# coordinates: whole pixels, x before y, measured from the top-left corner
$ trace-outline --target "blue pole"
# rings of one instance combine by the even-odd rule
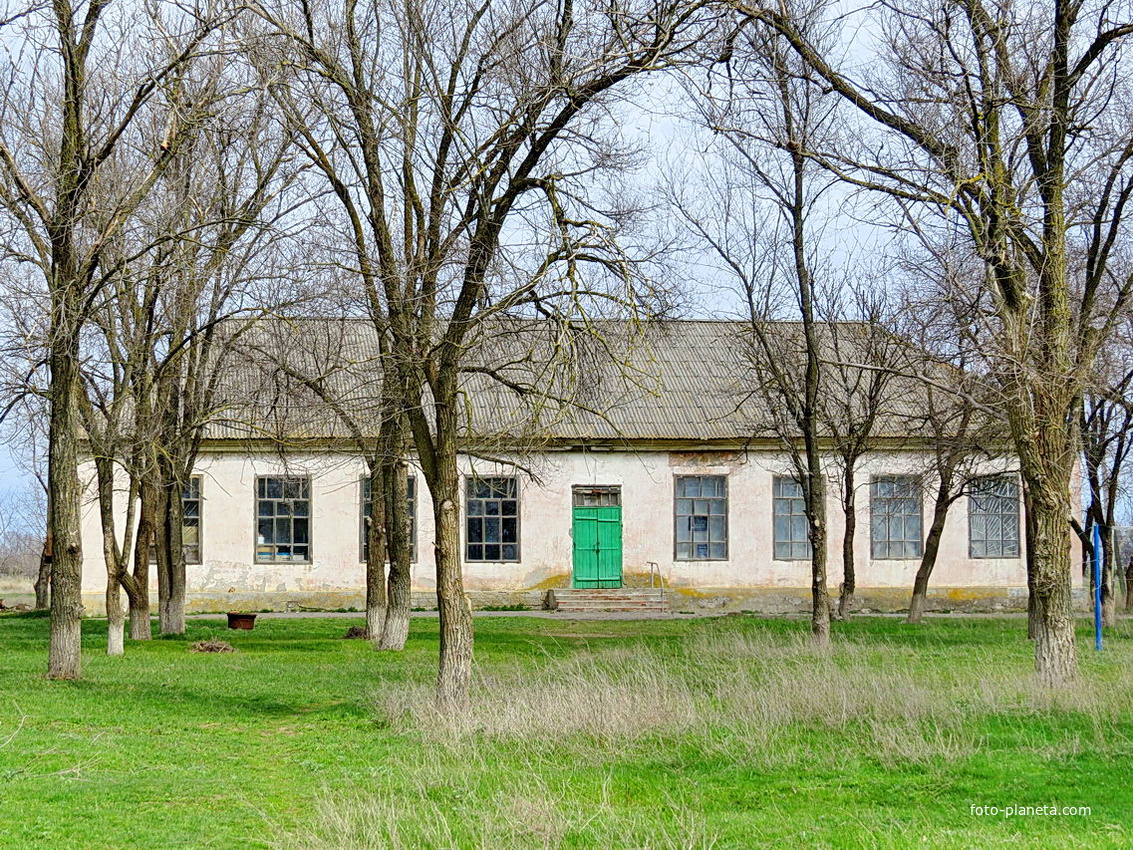
[[[1095,649],[1100,652],[1102,648],[1102,615],[1101,608],[1102,586],[1102,568],[1103,554],[1101,546],[1101,537],[1100,526],[1095,524],[1093,529],[1094,569],[1094,582],[1095,586],[1094,603],[1095,637]]]

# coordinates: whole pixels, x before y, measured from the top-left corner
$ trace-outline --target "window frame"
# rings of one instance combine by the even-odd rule
[[[289,564],[298,565],[309,565],[313,563],[313,505],[311,479],[310,475],[279,474],[277,475],[259,475],[255,477],[253,506],[255,521],[253,529],[254,535],[254,546],[253,563],[257,565]],[[293,513],[288,514],[290,533],[290,542],[285,544],[277,542],[261,544],[259,540],[260,520],[271,519],[274,524],[277,519],[285,518],[273,513],[270,517],[260,514],[261,502],[295,502],[306,501],[306,515],[298,517]],[[266,482],[272,480],[279,480],[284,483],[282,492],[286,493],[287,482],[299,482],[305,495],[297,498],[261,496],[261,481]],[[298,559],[293,556],[279,559],[277,550],[271,557],[262,555],[260,549],[264,546],[269,546],[276,550],[282,546],[291,547],[302,546],[306,547],[306,559]],[[296,518],[307,520],[307,542],[303,544],[294,543]]]
[[[1021,489],[1017,476],[1011,473],[1000,473],[973,478],[968,485],[968,557],[973,560],[1008,560],[1022,558],[1021,521],[1021,513],[1020,503]],[[985,532],[982,541],[985,547],[984,554],[976,554],[973,518],[997,517],[1000,521],[1000,535],[996,541],[1001,549],[1001,554],[987,554],[987,544],[991,541]],[[978,498],[987,498],[989,494],[976,494],[978,483],[996,482],[1010,486],[1013,492],[1010,496],[999,494],[990,494],[991,499],[1002,502],[1010,499],[1012,508],[1011,512],[1001,511],[975,511]],[[1003,531],[1007,526],[1002,522],[1006,518],[1012,521],[1014,532],[1014,539],[1009,541]],[[1002,551],[1007,543],[1014,543],[1014,552],[1009,554]]]
[[[467,563],[522,563],[522,531],[521,520],[522,502],[518,476],[495,475],[491,476],[465,475],[464,480],[464,523],[463,560]],[[511,488],[511,498],[507,498],[506,493],[499,497],[490,495],[474,498],[472,489],[477,483],[510,482],[506,486]],[[472,546],[481,546],[481,555],[488,546],[499,546],[500,558],[472,557]],[[487,526],[491,520],[499,520],[499,541],[487,540]],[[515,541],[504,541],[504,523],[505,519],[514,519]],[[481,521],[480,541],[471,541],[473,524],[477,520]],[[482,513],[472,513],[472,502],[484,503]],[[504,557],[504,546],[515,546],[513,558]],[[499,513],[493,514],[488,512],[490,502],[499,502]],[[505,502],[515,502],[514,513],[504,513]]]
[[[924,512],[923,483],[921,477],[916,475],[886,474],[872,476],[870,482],[870,560],[914,560],[922,558],[924,549]],[[893,502],[898,501],[915,502],[916,508],[915,516],[918,528],[918,535],[914,540],[906,535],[899,540],[895,540],[892,535],[890,522],[895,518],[900,518],[907,529],[907,520],[915,515],[911,513],[896,513],[888,510],[885,515],[887,533],[883,544],[886,548],[885,554],[878,554],[880,542],[876,536],[878,518],[878,502]],[[895,495],[881,496],[878,492],[879,486],[886,485],[904,485],[912,487],[916,495]],[[903,550],[901,555],[891,554],[894,545],[899,543]],[[907,548],[915,542],[915,550],[911,555]]]
[[[621,507],[621,484],[617,485],[572,485],[572,508],[586,508]]]
[[[729,483],[727,474],[682,473],[673,476],[673,561],[690,562],[712,561],[718,562],[730,560]],[[690,479],[698,479],[701,483],[697,490],[703,491],[703,479],[713,479],[722,483],[722,496],[687,496],[682,493],[682,483]],[[698,531],[689,524],[687,541],[680,540],[682,518],[693,519],[704,517],[707,539],[703,541],[694,539]],[[723,513],[713,513],[709,504],[707,514],[695,511],[697,501],[723,501]],[[723,528],[722,539],[713,539],[712,517],[722,517]],[[680,513],[681,502],[692,502],[692,513]],[[707,555],[698,557],[696,546],[702,543],[707,547]],[[722,555],[711,555],[713,545],[722,546]],[[681,546],[689,547],[687,556],[681,553]]]
[[[407,477],[407,498],[409,511],[411,556],[410,563],[417,563],[418,554],[417,527],[417,508],[416,475],[410,473]],[[360,516],[360,563],[365,564],[367,560],[368,546],[367,521],[369,517],[366,507],[366,503],[369,499],[367,489],[370,484],[370,478],[367,474],[360,477],[359,492]]]
[[[197,494],[195,499],[187,498],[183,490],[181,500],[182,504],[182,552],[186,566],[195,566],[203,564],[203,481],[203,475],[198,474],[189,476],[189,486],[196,482]],[[186,501],[198,501],[197,522],[197,530],[198,541],[196,546],[197,554],[195,561],[185,554],[186,546],[184,542],[185,514],[184,505]],[[152,537],[148,547],[148,564],[157,564],[156,540]]]
[[[182,551],[184,559],[186,565],[199,565],[203,563],[203,475],[190,475],[188,485],[191,490],[195,482],[196,488],[195,498],[186,498],[186,492],[182,492]],[[197,512],[195,517],[197,530],[196,559],[191,559],[186,552],[187,547],[184,541],[184,533],[186,514],[184,504],[189,501],[197,501]]]
[[[805,510],[805,500],[801,484],[795,475],[786,474],[773,476],[772,499],[772,549],[773,561],[811,561],[813,556],[809,533],[809,523]],[[791,502],[791,509],[786,515],[791,532],[787,540],[781,541],[779,537],[779,520],[781,515],[779,510],[781,502]],[[793,535],[794,519],[801,516],[804,524],[804,536],[802,541],[795,540]],[[783,495],[782,486],[783,482],[788,482],[798,489],[798,495]],[[791,554],[787,556],[779,555],[779,547],[782,542],[789,547]],[[796,547],[801,543],[805,549],[805,555],[795,556]],[[793,511],[795,501],[799,504],[800,512]]]

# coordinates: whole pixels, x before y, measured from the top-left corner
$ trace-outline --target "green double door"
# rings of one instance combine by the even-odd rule
[[[575,488],[572,512],[573,562],[573,586],[577,588],[620,588],[622,584],[622,508],[620,504],[620,488]]]

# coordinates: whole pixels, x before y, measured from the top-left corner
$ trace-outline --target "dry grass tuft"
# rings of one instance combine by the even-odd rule
[[[368,639],[369,635],[367,629],[361,626],[352,626],[347,630],[343,636],[344,639]]]
[[[463,748],[471,741],[515,742],[536,747],[563,746],[578,756],[593,748],[629,750],[641,742],[696,734],[707,753],[771,765],[818,759],[833,764],[843,757],[843,747],[829,743],[838,739],[853,749],[871,753],[884,764],[950,762],[977,753],[986,744],[971,722],[993,715],[1022,716],[1057,711],[1087,716],[1099,737],[1113,735],[1127,709],[1119,695],[1133,690],[1133,670],[1122,670],[1119,683],[1085,681],[1073,689],[1053,693],[1037,686],[1028,670],[977,655],[939,670],[911,650],[875,641],[865,644],[837,640],[829,650],[816,649],[806,637],[739,633],[689,638],[672,653],[624,645],[547,661],[536,670],[519,666],[494,668],[477,676],[468,710],[451,716],[435,711],[428,685],[383,693],[377,700],[378,713],[388,725],[408,727],[434,742]],[[810,731],[834,732],[838,735],[807,736]],[[1036,748],[1050,746],[1050,741],[1035,741]]]
[[[188,651],[200,653],[230,653],[237,651],[231,644],[220,640],[211,639],[194,642],[190,646]]]
[[[662,752],[677,760],[778,770],[855,769],[873,763],[896,769],[936,770],[989,749],[989,728],[1011,728],[1013,748],[1052,757],[1131,749],[1126,695],[1133,691],[1133,664],[1109,669],[1104,677],[1085,675],[1076,687],[1055,693],[1038,687],[1028,667],[989,651],[915,648],[875,639],[860,643],[838,639],[829,649],[815,649],[805,634],[789,637],[768,632],[728,632],[694,636],[661,646],[626,643],[531,663],[496,664],[479,669],[466,711],[446,714],[434,710],[430,684],[385,690],[374,702],[382,723],[421,739],[412,764],[401,765],[396,800],[390,794],[323,801],[315,836],[305,837],[303,847],[540,847],[585,846],[712,847],[717,841],[695,800],[659,799],[636,807],[608,799],[603,788],[587,785],[585,808],[562,765],[593,773],[638,759],[651,764]],[[1052,732],[1045,718],[1074,726]]]
[[[408,724],[433,740],[459,744],[474,738],[530,742],[576,740],[587,745],[623,746],[649,735],[686,732],[702,727],[703,698],[697,694],[692,683],[666,669],[666,661],[649,650],[616,649],[552,660],[536,671],[519,667],[498,669],[476,676],[468,709],[460,714],[443,714],[435,710],[429,685],[379,695],[378,713],[389,725]]]

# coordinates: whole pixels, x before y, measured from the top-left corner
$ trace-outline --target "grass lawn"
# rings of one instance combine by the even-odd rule
[[[477,681],[472,708],[461,718],[437,717],[428,705],[437,648],[436,619],[414,619],[407,651],[384,655],[340,636],[361,619],[260,619],[253,632],[230,632],[218,621],[190,621],[188,636],[128,645],[125,657],[106,658],[104,621],[84,622],[84,680],[73,683],[45,681],[48,620],[37,615],[5,615],[0,624],[0,846],[65,848],[282,846],[313,847],[741,847],[762,846],[1133,847],[1133,630],[1123,622],[1099,656],[1081,635],[1082,680],[1068,693],[1050,694],[1034,688],[1024,620],[940,619],[913,628],[893,619],[862,617],[836,628],[834,651],[821,656],[806,645],[806,622],[743,617],[638,622],[497,618],[477,619]],[[1090,806],[1089,816],[972,814],[971,806]],[[212,636],[231,641],[234,654],[191,654],[188,643]]]

